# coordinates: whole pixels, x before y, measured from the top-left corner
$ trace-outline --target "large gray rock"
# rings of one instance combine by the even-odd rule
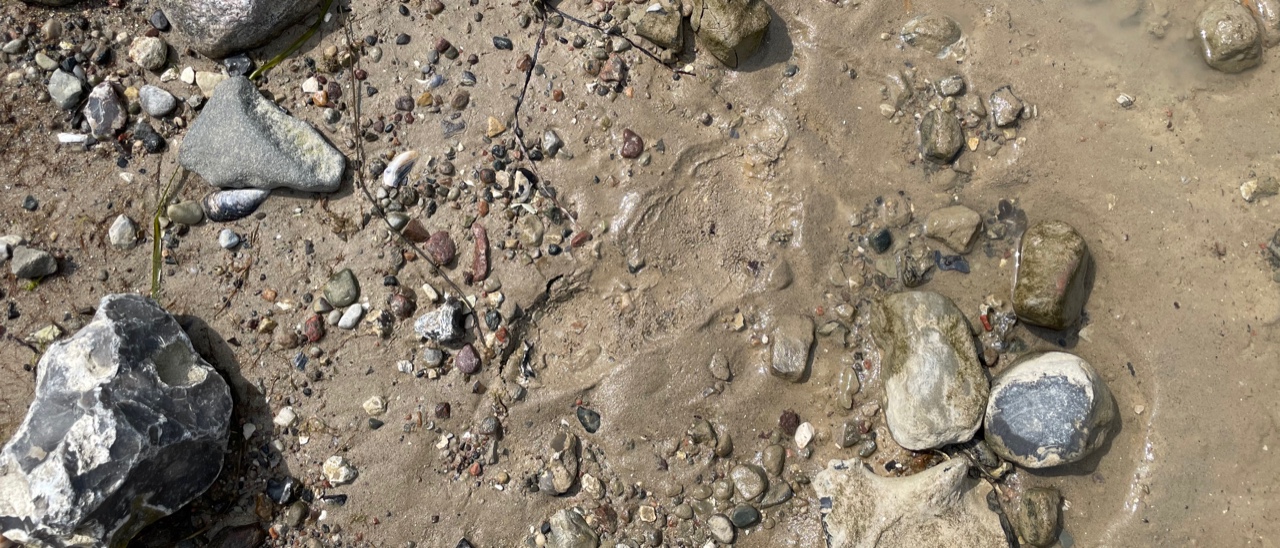
[[[599,544],[599,538],[597,534],[576,509],[568,508],[560,510],[549,519],[550,532],[547,536],[547,547],[552,548],[597,548]]]
[[[217,59],[254,48],[279,36],[280,32],[317,7],[317,2],[306,0],[160,0],[160,7],[179,34],[186,37],[191,47],[203,55]]]
[[[1250,10],[1241,4],[1231,0],[1215,0],[1206,7],[1198,20],[1197,31],[1200,38],[1202,55],[1209,66],[1217,70],[1228,73],[1238,73],[1256,66],[1261,63],[1262,45],[1262,33]]]
[[[15,246],[12,251],[10,270],[19,279],[35,279],[50,275],[56,272],[58,267],[56,259],[52,255],[45,251],[24,246]]]
[[[636,33],[664,49],[681,50],[684,44],[682,17],[677,7],[671,7],[663,6],[663,9],[655,10],[647,10],[636,24]]]
[[[754,53],[760,46],[771,20],[767,4],[762,0],[694,0],[694,5],[690,19],[691,27],[694,31],[699,44],[728,67],[735,68]]]
[[[964,136],[960,122],[954,115],[938,110],[931,110],[923,116],[919,125],[919,133],[921,141],[921,153],[926,159],[936,163],[948,163],[957,155],[964,143]]]
[[[149,116],[156,117],[162,117],[171,114],[176,108],[178,103],[175,97],[167,91],[161,88],[150,85],[145,85],[140,89],[139,96],[139,100],[143,109]]]
[[[888,548],[892,547],[943,546],[951,548],[1005,548],[1009,546],[998,516],[987,507],[987,496],[993,489],[985,482],[967,477],[968,465],[964,459],[953,459],[917,474],[902,478],[885,478],[877,476],[861,460],[833,461],[814,478],[813,486],[820,501],[827,548]]]
[[[212,185],[224,188],[246,188],[271,189],[283,187],[312,192],[332,192],[338,189],[345,167],[345,157],[326,141],[323,136],[307,123],[292,117],[262,95],[246,77],[233,77],[219,84],[199,117],[192,123],[179,151],[179,161],[182,166],[199,174]]]
[[[920,451],[970,440],[981,424],[989,389],[988,380],[978,360],[969,325],[965,317],[951,300],[937,293],[912,291],[892,295],[877,301],[872,313],[871,329],[876,343],[880,348],[886,395],[886,421],[893,439],[904,448]]]
[[[1016,264],[1012,302],[1018,318],[1028,323],[1058,330],[1064,329],[1076,323],[1080,316],[1087,296],[1086,280],[1090,256],[1084,239],[1068,224],[1058,221],[1048,221],[1033,225],[1023,234]]]
[[[772,338],[770,371],[773,375],[793,383],[803,380],[809,368],[814,338],[814,328],[813,321],[807,317],[795,315],[787,315],[778,318]]]
[[[1117,414],[1116,405],[1105,383],[1087,362],[1072,354],[1061,352],[1048,352],[1024,356],[994,379],[986,411],[985,438],[991,449],[1004,458],[1026,468],[1046,468],[1079,461],[1097,449],[1109,434]]]
[[[144,526],[179,509],[208,488],[220,473],[233,403],[227,383],[195,350],[175,319],[149,299],[135,295],[110,295],[103,299],[93,320],[68,340],[53,343],[39,361],[34,402],[21,426],[0,453],[0,533],[8,539],[36,546],[122,546]]]

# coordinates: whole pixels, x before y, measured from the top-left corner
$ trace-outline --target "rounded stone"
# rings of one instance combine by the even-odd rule
[[[769,483],[764,471],[760,467],[749,464],[735,466],[731,471],[730,475],[737,493],[740,498],[745,501],[757,500],[767,489]]]
[[[1023,235],[1015,269],[1015,277],[1012,302],[1018,318],[1028,323],[1061,331],[1077,322],[1082,312],[1087,296],[1086,280],[1090,258],[1086,242],[1073,227],[1061,221],[1047,221],[1032,226]]]
[[[219,232],[218,241],[221,248],[229,250],[235,248],[241,241],[240,237],[231,229],[224,229]]]
[[[178,102],[174,96],[164,89],[151,85],[144,85],[139,91],[139,100],[143,109],[149,116],[156,117],[162,117],[171,114],[177,107]]]
[[[130,59],[143,68],[149,71],[157,71],[163,68],[167,61],[167,45],[163,39],[156,37],[140,37],[130,46],[129,53]]]
[[[1228,0],[1217,0],[1206,7],[1199,17],[1197,25],[1197,33],[1200,38],[1202,55],[1208,65],[1217,70],[1227,73],[1238,73],[1257,66],[1261,62],[1262,46],[1261,32],[1257,23],[1249,9],[1239,3]]]
[[[723,515],[717,514],[707,519],[706,525],[709,534],[718,542],[725,544],[732,544],[736,535],[736,531],[733,524],[729,518]]]
[[[1020,359],[994,379],[987,407],[985,423],[986,440],[991,449],[1003,458],[1025,468],[1047,468],[1079,461],[1100,447],[1110,433],[1117,413],[1116,405],[1106,384],[1086,361],[1072,354],[1061,352],[1048,352],[1029,355]]]
[[[350,269],[343,269],[332,276],[324,288],[324,296],[329,303],[336,308],[349,307],[359,298],[360,290],[356,277]]]
[[[733,525],[738,528],[746,528],[754,525],[760,521],[760,512],[755,508],[749,505],[739,505],[732,510],[728,516]]]
[[[173,222],[186,225],[196,225],[204,220],[204,213],[199,203],[194,201],[184,201],[169,206],[166,210],[166,216]]]
[[[901,34],[904,41],[913,46],[919,47],[932,54],[939,54],[961,38],[962,32],[957,22],[949,17],[939,14],[925,14],[916,17],[907,22],[902,29]]]
[[[921,141],[921,152],[926,159],[938,163],[948,163],[957,155],[964,143],[963,131],[959,121],[954,115],[937,110],[932,110],[924,115],[919,126],[919,133]]]

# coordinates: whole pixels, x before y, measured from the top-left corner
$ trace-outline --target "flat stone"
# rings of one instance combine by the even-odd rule
[[[793,496],[793,490],[787,481],[781,479],[770,482],[769,487],[759,502],[760,508],[765,509],[770,508],[784,503],[790,500]]]
[[[353,272],[348,268],[333,274],[323,289],[325,299],[335,308],[343,308],[352,305],[360,297],[360,288],[357,280]]]
[[[555,513],[549,520],[550,532],[547,536],[547,548],[598,548],[600,539],[594,530],[577,510],[572,508],[566,508]]]
[[[730,68],[735,68],[758,50],[768,29],[771,19],[767,4],[762,0],[694,0],[690,23],[700,46]]]
[[[174,96],[164,89],[151,85],[144,85],[139,91],[139,100],[143,109],[149,116],[156,117],[161,117],[168,116],[177,108],[178,102]]]
[[[664,7],[657,10],[647,10],[636,24],[636,33],[652,42],[659,47],[678,51],[683,49],[684,39],[682,31],[682,17],[677,8],[668,9]]]
[[[1069,353],[1048,352],[1022,357],[994,379],[986,410],[985,433],[987,443],[995,453],[1017,465],[1028,468],[1045,468],[1077,462],[1099,448],[1110,433],[1117,414],[1116,405],[1106,384],[1086,361]]]
[[[226,381],[195,350],[176,320],[152,301],[137,295],[110,295],[102,299],[92,320],[71,338],[52,343],[38,362],[35,397],[24,421],[0,453],[0,533],[10,540],[41,546],[122,546],[145,526],[180,509],[205,491],[221,472],[233,402]]]
[[[1261,31],[1249,8],[1231,0],[1215,0],[1202,11],[1197,23],[1197,34],[1200,38],[1201,52],[1207,64],[1214,69],[1227,73],[1239,73],[1261,64],[1263,45]]]
[[[168,44],[160,37],[138,37],[129,48],[129,58],[138,65],[148,71],[159,71],[167,64]]]
[[[158,5],[177,32],[186,39],[191,47],[206,57],[219,59],[235,53],[249,50],[279,37],[282,31],[316,8],[315,3],[305,0],[161,0]]]
[[[763,469],[751,464],[741,464],[731,469],[730,474],[736,492],[743,501],[754,501],[762,495],[769,486],[769,482]]]
[[[128,115],[110,82],[104,82],[94,87],[91,92],[83,110],[84,116],[90,127],[93,135],[100,139],[111,137],[123,129],[128,119]]]
[[[759,522],[760,518],[760,512],[755,508],[749,505],[737,505],[727,516],[732,523],[737,528],[747,528],[752,526]]]
[[[771,364],[770,371],[773,375],[793,383],[801,381],[808,372],[814,338],[814,328],[812,320],[806,316],[788,315],[779,317],[773,333],[771,347]]]
[[[350,330],[355,328],[363,317],[365,312],[363,306],[358,303],[349,306],[344,310],[337,324],[338,328]]]
[[[944,53],[946,49],[959,40],[962,36],[962,32],[957,22],[949,17],[939,14],[922,14],[908,21],[900,32],[904,41],[910,45],[921,48],[927,52],[936,55]]]
[[[709,370],[713,378],[722,381],[730,381],[732,377],[732,372],[727,358],[721,353],[717,352],[712,357],[709,364]]]
[[[138,228],[134,221],[126,215],[118,215],[108,231],[109,240],[114,247],[126,250],[131,249],[137,245],[138,241]]]
[[[422,338],[444,343],[454,342],[460,339],[464,333],[462,307],[460,303],[453,299],[447,299],[439,307],[419,317],[415,322],[414,328],[416,333]]]
[[[179,161],[182,166],[199,174],[212,185],[224,188],[251,188],[268,189],[286,187],[309,192],[333,192],[339,188],[346,164],[344,156],[335,149],[310,125],[290,116],[273,103],[264,98],[246,77],[234,77],[220,83],[202,113],[191,125],[179,151]]]
[[[953,548],[1008,548],[1009,544],[1001,525],[999,516],[987,507],[987,496],[993,490],[987,483],[968,477],[969,468],[966,459],[952,459],[915,475],[899,478],[881,478],[860,460],[834,461],[816,475],[812,484],[820,503],[827,548],[852,548],[938,546]]]
[[[962,75],[952,75],[943,78],[938,81],[938,90],[939,94],[945,97],[957,96],[963,94],[966,88],[966,83]]]
[[[192,226],[198,224],[204,220],[204,213],[199,203],[194,201],[185,201],[170,205],[166,210],[166,216],[173,222]]]
[[[921,142],[921,153],[928,160],[941,164],[949,163],[957,155],[964,144],[964,137],[962,128],[958,119],[954,115],[938,110],[931,110],[922,117],[919,127],[919,134]]]
[[[10,270],[19,279],[35,279],[50,275],[57,271],[57,261],[52,255],[44,251],[24,246],[17,246],[13,248],[10,260]]]
[[[1088,248],[1083,238],[1068,224],[1058,221],[1045,221],[1032,226],[1022,236],[1015,272],[1012,302],[1018,318],[1028,323],[1057,330],[1065,329],[1078,322],[1087,297],[1086,281],[1090,259]]]
[[[960,205],[937,209],[927,215],[924,222],[925,233],[929,237],[943,243],[954,252],[962,254],[970,252],[977,239],[982,223],[981,216],[970,208]]]
[[[979,362],[968,322],[963,314],[949,298],[933,292],[909,291],[888,296],[875,302],[872,312],[871,331],[880,350],[886,397],[885,416],[890,432],[899,445],[910,450],[921,451],[970,440],[981,424],[987,401],[989,384],[985,372]]]

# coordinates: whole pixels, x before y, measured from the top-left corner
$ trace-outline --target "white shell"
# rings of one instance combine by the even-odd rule
[[[394,158],[383,171],[382,178],[383,185],[389,188],[397,188],[412,168],[417,160],[419,155],[416,151],[410,150],[401,153]]]

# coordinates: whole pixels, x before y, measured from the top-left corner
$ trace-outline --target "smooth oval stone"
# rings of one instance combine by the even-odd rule
[[[324,297],[334,308],[344,308],[356,302],[360,294],[360,289],[356,278],[350,269],[343,269],[333,275],[324,288]]]
[[[1214,69],[1227,73],[1239,73],[1254,67],[1260,64],[1262,51],[1262,33],[1250,10],[1239,3],[1229,0],[1217,0],[1205,8],[1197,22],[1197,33],[1201,41],[1201,52],[1207,64]]]
[[[760,514],[758,510],[749,505],[739,505],[732,510],[728,517],[735,527],[740,528],[746,528],[754,525],[759,522]]]
[[[754,500],[761,496],[768,487],[769,483],[764,471],[757,466],[748,464],[735,466],[730,473],[736,491],[741,499],[748,501]]]
[[[913,46],[919,47],[932,54],[939,54],[961,38],[962,33],[958,23],[949,17],[938,14],[925,14],[916,17],[907,22],[901,32],[904,41]]]
[[[986,441],[993,451],[1007,460],[1027,468],[1046,468],[1079,461],[1101,446],[1110,432],[1117,413],[1115,403],[1105,383],[1087,362],[1072,354],[1061,352],[1049,352],[1029,355],[1020,359],[994,379],[985,422]]]
[[[1032,226],[1023,234],[1016,266],[1012,300],[1014,309],[1019,319],[1031,324],[1058,330],[1066,329],[1078,321],[1087,297],[1086,280],[1090,258],[1087,244],[1073,227],[1061,221],[1046,221]]]

